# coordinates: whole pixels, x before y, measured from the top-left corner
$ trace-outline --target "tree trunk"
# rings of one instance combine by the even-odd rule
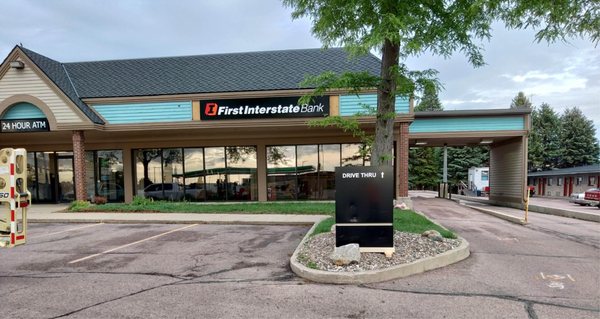
[[[381,85],[378,89],[378,99],[377,114],[374,143],[372,147],[371,162],[371,166],[391,166],[393,159],[393,130],[395,115],[396,84],[397,70],[399,59],[399,44],[386,40],[383,46],[382,53],[381,75],[382,81]]]

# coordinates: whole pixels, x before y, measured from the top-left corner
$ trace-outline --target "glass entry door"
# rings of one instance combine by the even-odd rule
[[[58,202],[70,202],[75,199],[74,178],[73,160],[73,156],[63,156],[59,155],[57,159],[58,179],[57,191],[58,197]]]

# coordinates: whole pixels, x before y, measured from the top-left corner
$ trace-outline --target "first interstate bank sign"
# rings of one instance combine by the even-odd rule
[[[11,119],[9,120],[0,120],[0,132],[5,133],[33,132],[46,131],[50,130],[49,124],[47,119]]]
[[[292,118],[315,117],[327,117],[330,111],[329,96],[314,97],[310,104],[298,104],[299,97],[260,98],[252,99],[207,100],[201,101],[200,106],[201,120],[225,120],[248,119]]]

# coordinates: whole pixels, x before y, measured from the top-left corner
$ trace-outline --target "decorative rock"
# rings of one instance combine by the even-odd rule
[[[340,266],[348,265],[352,263],[359,263],[361,255],[358,244],[349,244],[334,248],[334,252],[332,254],[330,258],[335,265]]]
[[[331,227],[330,231],[332,234],[336,234],[336,224],[333,224]]]
[[[427,230],[421,234],[422,237],[426,237],[435,241],[443,241],[443,237],[438,231],[434,230]]]
[[[399,204],[397,204],[393,207],[395,208],[399,208],[398,209],[404,210],[408,209],[408,206],[403,202]]]

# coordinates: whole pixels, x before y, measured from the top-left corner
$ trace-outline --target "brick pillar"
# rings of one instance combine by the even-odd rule
[[[410,123],[404,122],[399,125],[399,135],[396,144],[396,161],[397,173],[398,175],[396,179],[396,199],[398,204],[403,202],[410,208],[412,208],[412,203],[410,200],[408,193],[408,170],[409,148],[409,127]]]
[[[86,187],[86,177],[85,148],[84,146],[85,142],[84,131],[73,131],[72,139],[73,141],[73,154],[74,168],[75,190],[76,200],[81,200],[88,201]]]

